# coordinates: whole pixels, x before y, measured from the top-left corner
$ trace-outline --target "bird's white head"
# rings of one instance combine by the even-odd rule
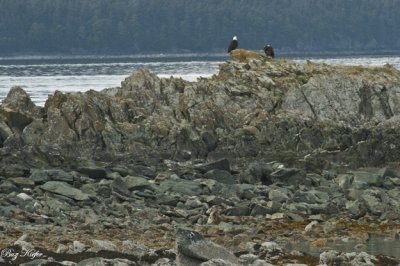
[[[233,40],[237,40],[237,36],[235,36],[234,35]]]

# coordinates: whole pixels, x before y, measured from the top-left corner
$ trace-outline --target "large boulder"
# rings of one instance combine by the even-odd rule
[[[89,195],[84,193],[80,190],[73,187],[64,182],[56,181],[48,181],[43,185],[39,187],[43,190],[46,191],[60,195],[73,199],[77,201],[82,201],[89,200]]]
[[[10,131],[14,132],[15,131],[20,132],[35,119],[40,117],[42,113],[42,108],[35,106],[30,97],[21,87],[17,86],[11,88],[5,99],[2,102],[0,110],[0,135],[4,138],[10,135]]]
[[[210,261],[216,259],[220,259],[227,262],[235,264],[239,264],[237,259],[232,253],[222,246],[218,245],[211,241],[207,240],[200,234],[194,231],[189,230],[181,228],[177,228],[176,233],[177,264],[177,266],[198,266],[205,262]]]

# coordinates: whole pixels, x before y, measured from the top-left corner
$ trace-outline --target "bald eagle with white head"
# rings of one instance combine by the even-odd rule
[[[263,49],[267,57],[269,57],[274,58],[275,56],[274,50],[272,46],[270,44],[266,44],[268,45],[265,45]]]
[[[234,50],[238,47],[238,43],[237,36],[234,36],[231,42],[230,43],[230,44],[228,48],[228,53],[229,53],[233,50]]]

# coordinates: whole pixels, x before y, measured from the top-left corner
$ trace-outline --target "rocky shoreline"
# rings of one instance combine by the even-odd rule
[[[44,107],[35,106],[25,91],[18,87],[12,88],[0,107],[0,246],[1,253],[0,264],[31,265],[299,265],[399,265],[400,258],[390,254],[368,254],[366,245],[378,235],[399,249],[400,221],[399,113],[400,107],[400,72],[390,66],[375,68],[333,66],[311,63],[299,64],[286,60],[271,60],[251,52],[236,49],[230,61],[220,65],[220,72],[211,78],[190,82],[174,78],[162,79],[146,70],[132,74],[121,83],[121,87],[83,93],[56,93],[48,98]],[[318,254],[289,247],[294,243],[305,243]],[[334,249],[337,242],[358,244],[345,250]]]

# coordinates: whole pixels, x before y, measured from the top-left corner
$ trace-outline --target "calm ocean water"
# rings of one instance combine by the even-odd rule
[[[229,59],[226,54],[206,55],[193,55],[165,55],[118,57],[87,57],[81,58],[77,57],[67,58],[47,57],[37,58],[33,57],[15,58],[0,58],[0,102],[4,99],[11,87],[19,85],[26,91],[37,105],[43,105],[49,95],[53,94],[55,90],[66,92],[86,91],[90,89],[97,90],[119,86],[124,79],[132,73],[140,69],[147,68],[161,77],[176,76],[193,82],[199,77],[209,77],[217,73],[219,64]],[[307,60],[339,65],[353,65],[380,66],[389,63],[400,70],[400,56],[372,56],[323,58],[312,57],[290,58],[303,64]]]

